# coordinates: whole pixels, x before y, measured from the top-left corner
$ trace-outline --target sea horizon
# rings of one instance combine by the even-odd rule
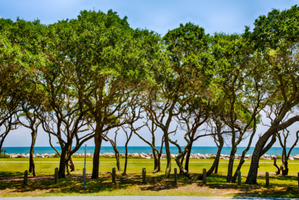
[[[212,146],[193,146],[191,152],[194,154],[198,153],[203,154],[213,154],[217,153],[218,147]],[[2,150],[7,154],[28,154],[30,150],[30,147],[2,147]],[[128,153],[146,153],[144,154],[152,153],[152,148],[149,146],[128,146]],[[44,154],[46,153],[51,154],[56,153],[52,147],[46,146],[36,146],[34,149],[34,154]],[[282,151],[282,147],[271,147],[266,154],[271,155],[281,155]],[[113,146],[102,146],[100,152],[101,154],[106,153],[114,153]],[[226,154],[226,155],[230,154],[231,147],[223,147],[221,154]],[[170,149],[171,154],[178,154],[179,152],[177,146],[171,146]],[[241,155],[243,151],[247,147],[238,147],[236,154]],[[94,153],[94,146],[87,146],[87,153]],[[295,155],[299,154],[299,148],[296,147],[292,150],[291,155]],[[125,146],[118,146],[119,153],[125,153]],[[85,146],[83,146],[75,153],[85,153]],[[250,155],[253,153],[254,147],[250,147],[246,155]],[[59,151],[62,149],[59,147],[54,147]],[[165,147],[163,147],[163,154],[165,154]],[[158,146],[155,148],[160,149],[160,147]],[[181,146],[182,150],[185,148]],[[290,149],[288,146],[287,151]]]

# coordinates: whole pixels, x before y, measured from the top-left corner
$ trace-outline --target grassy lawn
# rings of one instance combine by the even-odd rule
[[[187,179],[183,176],[179,176],[178,184],[174,186],[173,176],[169,179],[164,179],[164,172],[153,174],[153,159],[146,159],[130,158],[128,165],[128,175],[123,176],[121,172],[117,172],[117,183],[113,184],[111,180],[111,170],[115,165],[115,158],[100,158],[100,178],[97,180],[90,179],[92,168],[92,159],[87,157],[87,172],[86,189],[83,189],[82,172],[84,162],[84,158],[74,158],[76,170],[66,179],[60,179],[58,184],[54,184],[54,170],[59,164],[59,158],[35,158],[37,178],[33,178],[29,173],[29,178],[28,185],[23,186],[22,181],[24,171],[28,169],[29,163],[28,159],[18,158],[0,158],[0,197],[31,196],[59,196],[92,195],[120,195],[175,196],[222,196],[238,197],[251,196],[274,197],[299,197],[298,180],[297,174],[299,165],[299,161],[289,161],[290,172],[289,175],[284,177],[275,175],[275,168],[272,161],[266,160],[261,160],[259,170],[258,185],[247,185],[243,184],[239,186],[233,183],[226,183],[226,173],[228,162],[227,160],[220,160],[219,173],[211,176],[207,178],[207,184],[203,185],[201,181]],[[202,172],[203,168],[209,169],[213,161],[212,159],[191,159],[190,164],[190,171],[195,177]],[[250,160],[246,160],[241,172],[242,176],[242,183],[245,182],[250,163]],[[147,169],[147,183],[142,185],[141,174],[143,168]],[[266,188],[265,181],[265,172],[270,172],[270,186]],[[166,160],[162,160],[162,170],[164,170],[166,165]],[[173,159],[172,166],[177,167]],[[121,158],[122,167],[124,162]]]

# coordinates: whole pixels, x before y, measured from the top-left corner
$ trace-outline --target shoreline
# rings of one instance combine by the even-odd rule
[[[192,159],[206,159],[215,158],[217,154],[202,154],[198,153],[192,154],[191,152],[190,157]],[[141,158],[149,159],[153,159],[153,154],[151,153],[128,153],[128,157]],[[12,153],[11,154],[5,153],[5,155],[7,155],[11,158],[29,158],[30,154],[29,153],[25,154],[25,153],[20,154],[16,154]],[[49,153],[39,154],[37,153],[32,157],[37,158],[44,158],[59,157],[55,154],[47,154]],[[267,160],[271,160],[274,158],[278,159],[276,158],[281,155],[271,155],[265,154],[260,158],[263,159]],[[115,153],[102,153],[104,154],[100,154],[100,157],[115,157]],[[290,155],[289,160],[299,160],[299,154],[293,154],[295,155]],[[231,155],[225,154],[221,154],[220,159],[224,159],[228,160],[230,156]],[[84,157],[85,155],[84,153],[77,153],[73,154],[73,157]],[[87,157],[93,157],[93,153],[86,153],[86,158]],[[241,155],[236,154],[234,159],[240,159]],[[160,159],[166,159],[166,154],[162,154]],[[251,159],[251,155],[245,155],[245,159]],[[171,154],[171,158],[175,158],[178,154]],[[124,153],[120,153],[120,157],[124,157],[125,155]]]

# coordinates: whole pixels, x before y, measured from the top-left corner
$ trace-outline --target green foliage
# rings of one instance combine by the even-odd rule
[[[0,158],[10,158],[10,155],[2,153],[0,154]]]

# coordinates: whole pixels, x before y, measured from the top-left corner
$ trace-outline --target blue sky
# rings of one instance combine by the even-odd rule
[[[261,15],[267,15],[273,8],[283,10],[288,9],[299,1],[292,0],[253,0],[249,1],[241,0],[186,0],[182,1],[174,0],[153,0],[149,1],[143,0],[11,0],[7,1],[3,0],[0,3],[0,17],[15,20],[18,18],[30,21],[38,19],[44,24],[49,24],[59,21],[57,20],[76,18],[81,10],[100,10],[106,13],[110,9],[117,12],[121,18],[127,15],[129,24],[134,28],[148,29],[164,35],[167,31],[178,27],[180,23],[184,23],[191,22],[205,29],[206,33],[212,34],[216,32],[233,33],[242,33],[247,25],[253,27],[254,20]],[[30,131],[22,128],[9,134],[3,146],[30,146]],[[37,138],[36,146],[48,146],[48,136],[41,130]],[[214,141],[210,138],[205,138],[194,145],[203,146],[214,146]],[[144,145],[138,138],[132,138],[131,146]],[[119,134],[119,144],[123,146],[124,134]],[[258,132],[262,133],[266,128],[259,127]],[[93,141],[89,141],[87,145],[93,145]],[[244,142],[242,146],[247,145]]]

